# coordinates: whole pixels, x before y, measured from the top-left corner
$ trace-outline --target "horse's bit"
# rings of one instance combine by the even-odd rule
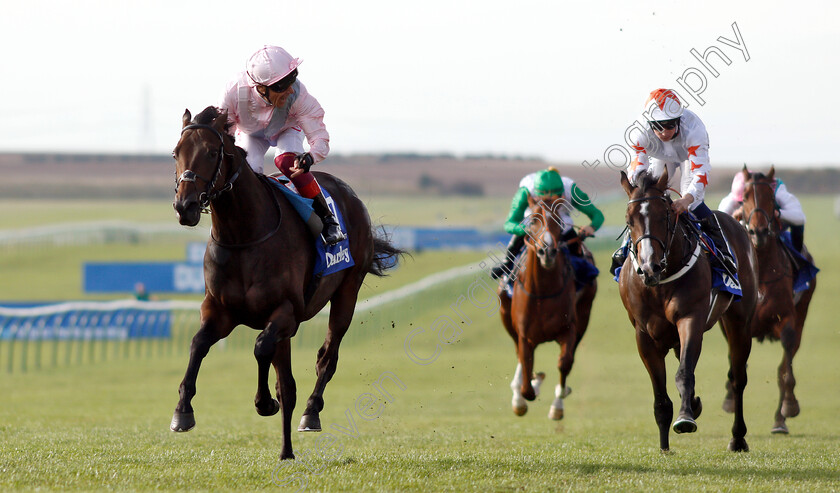
[[[206,189],[199,195],[199,203],[202,213],[209,213],[209,203],[221,194],[232,189],[234,183],[240,175],[241,169],[237,169],[233,176],[219,189],[214,191],[215,184],[220,174],[223,156],[233,156],[225,152],[223,136],[212,126],[204,124],[192,124],[183,127],[181,134],[190,129],[205,129],[210,131],[220,140],[220,145],[215,170],[212,179],[208,179],[199,175],[191,170],[184,171],[180,177],[176,177],[176,193],[181,182],[191,182],[195,183],[197,178],[203,180],[207,185]]]

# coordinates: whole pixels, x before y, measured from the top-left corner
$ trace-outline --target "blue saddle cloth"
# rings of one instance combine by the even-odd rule
[[[570,262],[575,276],[575,285],[576,291],[579,291],[596,279],[600,271],[598,270],[596,266],[589,262],[586,258],[573,255],[564,247],[563,251],[567,258]],[[508,275],[504,288],[505,293],[511,298],[513,294],[513,285],[514,281]],[[515,260],[514,265],[518,264],[519,258],[525,253],[523,252]],[[522,270],[517,273],[521,274]]]
[[[334,245],[327,246],[319,235],[315,242],[316,252],[316,261],[313,273],[314,276],[322,276],[334,273],[355,265],[349,249],[349,234],[348,238]],[[306,222],[314,212],[312,199],[304,198],[290,188],[288,184],[273,177],[267,177],[272,184],[281,190],[300,216]],[[343,217],[326,189],[321,188],[328,205],[336,217],[342,231],[346,231]]]
[[[815,265],[801,254],[793,245],[790,231],[783,231],[780,236],[781,241],[788,251],[796,260],[794,268],[796,269],[794,276],[794,280],[793,289],[794,293],[806,290],[810,287],[810,281],[815,278],[819,270]]]

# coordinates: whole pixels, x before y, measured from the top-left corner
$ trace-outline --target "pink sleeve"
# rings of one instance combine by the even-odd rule
[[[238,85],[236,81],[231,81],[227,86],[221,100],[219,107],[220,111],[224,112],[227,111],[228,115],[228,122],[234,125],[238,122],[238,116],[236,113],[238,106]]]
[[[324,115],[324,111],[319,102],[304,89],[303,92],[296,102],[294,110],[297,118],[298,123],[305,135],[310,148],[310,153],[313,157],[315,164],[325,159],[329,152],[329,134],[323,121]]]

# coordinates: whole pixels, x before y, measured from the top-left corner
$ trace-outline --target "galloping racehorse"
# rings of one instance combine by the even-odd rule
[[[778,369],[779,403],[775,413],[775,422],[771,432],[787,434],[786,418],[798,416],[800,408],[794,393],[795,380],[792,367],[792,361],[800,345],[803,328],[809,305],[816,286],[816,278],[811,280],[807,289],[794,294],[795,261],[786,250],[781,239],[781,224],[775,213],[775,169],[771,168],[767,176],[760,173],[749,173],[746,168],[742,171],[746,176],[742,209],[742,216],[758,257],[758,302],[751,326],[752,336],[761,342],[766,338],[772,341],[780,339],[784,351],[782,360]],[[727,386],[728,392],[723,409],[731,412],[731,390]],[[813,264],[813,258],[806,250],[803,255]]]
[[[181,137],[173,153],[176,161],[176,192],[173,206],[182,225],[193,226],[198,223],[202,209],[210,207],[212,226],[204,261],[205,295],[200,311],[200,328],[192,340],[189,363],[179,390],[180,397],[171,424],[172,431],[189,431],[195,424],[191,400],[196,392],[196,379],[201,362],[213,344],[227,336],[240,323],[259,331],[254,351],[258,366],[258,384],[254,405],[259,415],[270,416],[282,409],[283,421],[282,459],[294,458],[291,442],[291,419],[296,400],[296,387],[290,365],[290,341],[302,322],[311,318],[330,302],[329,326],[324,343],[318,352],[316,368],[317,380],[300,422],[299,431],[321,431],[319,413],[324,408],[323,391],[336,370],[339,346],[351,322],[360,287],[367,273],[382,276],[388,265],[402,252],[375,234],[365,207],[348,185],[329,174],[317,173],[318,182],[329,191],[344,219],[354,266],[313,280],[315,260],[314,236],[289,201],[267,178],[252,171],[241,148],[236,147],[227,132],[227,115],[209,106],[192,121],[188,109],[183,116]],[[269,367],[273,364],[276,372],[276,399],[272,397],[268,384]]]
[[[512,406],[514,413],[522,417],[527,411],[526,400],[533,401],[536,397],[545,374],[533,372],[535,347],[543,342],[556,341],[561,349],[558,364],[560,379],[555,389],[555,398],[548,413],[549,419],[560,420],[564,415],[563,399],[571,392],[565,381],[572,368],[576,348],[587,328],[591,307],[597,289],[596,280],[576,293],[574,272],[568,257],[567,245],[558,241],[563,231],[557,210],[567,205],[562,197],[553,196],[540,199],[529,198],[531,213],[525,238],[526,250],[522,267],[511,275],[516,275],[511,298],[505,292],[504,282],[500,286],[500,315],[504,326],[514,341],[519,361],[511,385],[513,393]]]
[[[696,420],[702,409],[700,398],[695,395],[694,371],[699,358],[704,333],[720,321],[728,343],[730,367],[728,377],[734,392],[734,407],[735,415],[729,451],[748,451],[743,413],[743,395],[747,380],[746,366],[751,347],[749,327],[756,301],[755,253],[743,228],[732,218],[722,213],[715,212],[737,260],[742,293],[741,301],[733,302],[731,293],[713,293],[710,265],[690,227],[671,211],[671,198],[667,195],[668,174],[665,169],[658,180],[649,175],[641,175],[639,187],[631,186],[625,173],[621,172],[621,183],[629,198],[626,217],[632,243],[630,253],[621,270],[619,282],[620,296],[635,329],[638,351],[652,381],[654,392],[654,416],[659,429],[660,447],[663,452],[669,450],[669,425],[673,416],[673,405],[667,394],[665,357],[671,348],[679,358],[676,385],[681,397],[678,419],[672,424],[676,433],[694,432],[697,428]]]

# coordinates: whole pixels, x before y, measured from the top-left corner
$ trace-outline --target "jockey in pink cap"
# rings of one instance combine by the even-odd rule
[[[660,88],[651,92],[645,105],[645,115],[650,127],[637,134],[631,146],[636,154],[628,173],[630,182],[635,185],[640,173],[647,172],[659,177],[667,167],[670,187],[676,185],[676,170],[680,170],[679,188],[681,197],[672,203],[672,210],[678,214],[689,211],[698,219],[703,230],[713,241],[721,256],[715,258],[730,275],[736,281],[736,265],[719,224],[712,212],[704,202],[705,189],[707,185],[711,168],[709,156],[709,138],[705,126],[698,115],[684,107],[673,90]],[[624,262],[623,246],[614,254],[612,271]]]
[[[788,191],[781,179],[775,178],[774,195],[777,207],[776,213],[782,223],[790,228],[792,242],[797,251],[802,252],[804,240],[804,233],[805,215],[798,198]],[[718,210],[734,216],[738,219],[742,219],[741,209],[747,173],[753,173],[745,167],[743,171],[736,173],[733,179],[730,193],[721,200]]]
[[[247,161],[254,171],[262,173],[264,156],[270,147],[276,147],[274,163],[283,174],[291,179],[301,196],[312,199],[315,213],[321,218],[323,225],[322,235],[328,244],[338,243],[345,238],[316,180],[309,172],[311,166],[325,159],[329,151],[329,136],[323,121],[324,111],[318,102],[297,78],[298,72],[297,68],[302,62],[280,47],[266,45],[251,56],[246,63],[246,69],[227,85],[220,107],[221,111],[227,111],[229,121],[236,127],[236,144],[247,152]],[[309,144],[309,152],[305,151],[303,145],[304,136]]]

